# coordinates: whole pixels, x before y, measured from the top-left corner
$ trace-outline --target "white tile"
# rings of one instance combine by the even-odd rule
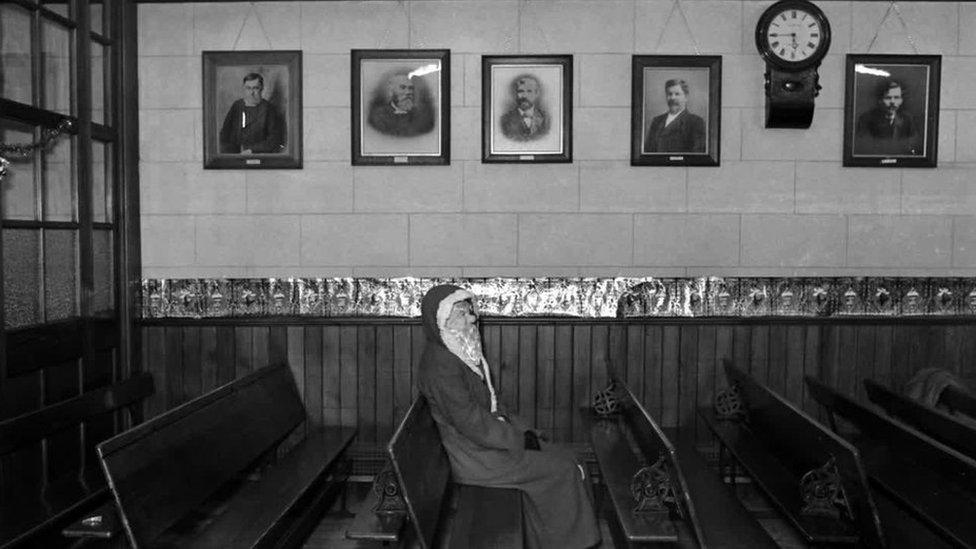
[[[846,56],[838,53],[837,55],[826,55],[818,71],[820,84],[822,88],[819,94],[815,99],[815,108],[818,110],[822,108],[831,109],[844,109],[846,82],[845,78]]]
[[[372,1],[361,2],[305,2],[301,4],[301,25],[302,49],[307,52],[316,53],[349,53],[350,49],[370,49],[408,48],[409,27],[407,14],[408,4],[404,2]]]
[[[354,273],[352,267],[330,267],[291,265],[282,265],[278,266],[268,266],[246,267],[244,277],[249,278],[288,278],[292,277],[309,278],[338,278],[353,277]]]
[[[634,3],[630,1],[614,0],[535,0],[521,4],[521,51],[528,53],[565,54],[572,53],[627,53],[633,51]]]
[[[834,162],[798,162],[796,168],[796,207],[798,213],[807,214],[851,213],[896,214],[900,212],[901,200],[900,169],[879,169],[845,168]]]
[[[700,215],[642,214],[635,216],[634,241],[635,252],[634,263],[640,265],[670,266],[739,265],[739,215],[707,214]]]
[[[461,269],[457,267],[452,267],[436,266],[432,267],[426,266],[368,266],[364,267],[356,267],[352,269],[352,276],[359,278],[395,278],[408,277],[431,278],[459,278],[463,275]]]
[[[513,214],[415,214],[410,217],[410,263],[414,265],[445,266],[463,266],[472,265],[489,266],[493,265],[514,266],[516,262],[517,232],[517,216]]]
[[[323,107],[321,108],[305,108],[303,129],[304,133],[304,158],[311,161],[322,160],[340,160],[351,161],[350,108]]]
[[[765,129],[765,109],[743,109],[742,114],[743,133],[742,152],[743,160],[827,160],[840,159],[842,155],[843,127],[843,112],[839,109],[816,108],[811,126],[807,129]]]
[[[702,0],[694,2],[675,2],[667,0],[654,0],[636,2],[636,30],[635,49],[640,52],[670,54],[692,54],[737,53],[741,50],[739,41],[742,31],[741,3],[718,0]]]
[[[723,55],[722,103],[723,108],[732,107],[762,107],[765,101],[764,82],[765,65],[759,55],[749,52],[739,55]]]
[[[140,110],[139,114],[140,146],[140,158],[145,161],[190,161],[200,158],[195,147],[195,140],[186,137],[195,133],[198,120],[193,110]]]
[[[140,57],[138,71],[139,109],[188,109],[201,107],[201,56],[180,56],[178,57]],[[179,85],[175,85],[178,80]]]
[[[303,107],[350,107],[350,54],[303,54]]]
[[[574,152],[574,158],[582,160],[621,160],[630,158],[630,133],[631,111],[628,107],[590,107],[576,109],[573,122]]]
[[[580,86],[579,105],[586,107],[625,107],[630,108],[632,91],[629,84],[631,80],[631,64],[632,56],[624,54],[588,54],[577,56],[580,68],[576,76]]]
[[[464,60],[463,84],[464,102],[465,106],[481,106],[482,92],[482,56],[473,54],[463,54],[458,56]]]
[[[959,162],[976,162],[976,111],[958,111],[956,114],[956,121],[955,126],[956,132],[954,145],[955,160]],[[940,154],[944,145],[941,141],[940,144]],[[947,111],[943,111],[943,121]]]
[[[455,212],[460,210],[461,198],[460,193],[463,168],[458,162],[448,166],[415,166],[411,167],[391,166],[360,167],[355,170],[354,175],[355,194],[354,207],[356,212]]]
[[[777,213],[792,213],[794,209],[794,162],[724,162],[719,168],[690,168],[688,177],[689,211],[694,212]]]
[[[684,267],[664,267],[651,265],[630,267],[626,266],[619,266],[582,267],[578,276],[589,277],[605,278],[622,277],[643,277],[666,278],[677,278],[685,276],[686,270]]]
[[[976,27],[976,5],[969,3],[959,3],[959,17],[958,28],[962,31],[958,33],[959,41],[959,46],[958,51],[959,55],[976,55],[976,33],[970,31]],[[969,29],[968,33],[962,29]]]
[[[413,0],[410,7],[411,37],[410,48],[450,48],[452,52],[471,53],[493,52],[498,54],[515,53],[518,47],[518,15],[519,3],[515,0],[498,0],[491,2],[462,2],[446,0]]]
[[[301,250],[301,264],[307,266],[317,265],[328,266],[406,266],[408,262],[408,216],[401,214],[337,214],[333,215],[308,215],[302,217],[301,228],[302,241]]]
[[[249,4],[227,3],[202,3],[194,5],[194,51],[217,50],[234,50],[238,51],[259,50],[294,50],[301,49],[300,18],[300,5],[296,2],[274,2]]]
[[[626,265],[632,264],[632,245],[633,229],[632,216],[628,214],[520,214],[519,222],[518,265],[530,265],[575,266]]]
[[[245,213],[245,172],[238,170],[204,170],[201,165],[179,162],[167,162],[163,163],[143,162],[140,166],[140,211],[145,214],[184,214]]]
[[[948,2],[900,3],[895,4],[876,2],[854,2],[853,7],[853,27],[859,31],[854,32],[850,51],[858,53],[911,54],[955,54],[957,50],[957,27],[958,11],[955,3]]]
[[[687,207],[686,182],[687,167],[658,167],[630,166],[628,162],[594,161],[585,161],[580,163],[580,190],[582,211],[613,213],[614,212],[684,212]]]
[[[972,85],[976,80],[976,56],[971,57],[944,57],[942,62],[941,79],[941,109],[976,109],[976,85]]]
[[[920,267],[924,268],[949,267],[952,245],[951,239],[952,227],[952,218],[940,216],[873,216],[855,215],[851,217],[847,266],[852,267]]]
[[[451,152],[452,162],[462,160],[481,160],[481,107],[456,107],[452,109],[451,130]]]
[[[795,267],[799,266],[822,267],[835,267],[844,266],[848,225],[847,217],[842,215],[743,215],[741,241],[741,263],[745,266]]]
[[[142,265],[146,267],[166,267],[189,266],[194,264],[194,244],[195,234],[193,216],[150,215],[146,214],[140,218]]]
[[[526,266],[512,267],[490,266],[486,267],[478,266],[467,266],[462,269],[462,273],[464,277],[473,278],[492,278],[496,277],[517,278],[573,277],[579,276],[580,268],[574,267],[548,266]]]
[[[484,164],[465,161],[463,196],[465,211],[502,212],[535,211],[543,212],[562,211],[577,211],[579,207],[579,176],[577,166],[569,164],[534,164],[530,165],[508,164]]]
[[[144,268],[142,278],[188,279],[189,278],[247,278],[248,269],[242,266],[202,266],[195,265],[191,266],[152,266]]]
[[[300,213],[351,212],[353,207],[353,168],[346,162],[305,162],[303,170],[251,170],[246,173],[247,213],[289,214]]]
[[[723,108],[721,116],[719,163],[741,161],[742,159],[742,109],[734,108]]]
[[[297,264],[299,257],[300,216],[268,215],[252,215],[239,216],[232,215],[222,216],[201,216],[197,217],[196,254],[196,264],[201,265],[272,266],[283,264]]]
[[[193,5],[181,3],[165,4],[137,4],[138,56],[167,55],[191,55],[195,53],[193,46]]]
[[[450,106],[455,107],[464,106],[465,80],[465,57],[452,51],[450,54]]]
[[[964,111],[951,111],[941,110],[939,116],[938,141],[937,161],[939,165],[943,165],[956,161],[957,127],[957,117],[966,114],[971,114]],[[962,143],[976,143],[976,140],[972,139],[968,136],[964,136],[963,133],[972,133],[972,128],[960,128],[958,137]],[[960,152],[968,153],[974,157],[973,152],[973,147],[963,147],[964,151]]]
[[[958,217],[954,219],[954,235],[953,266],[972,269],[976,267],[976,216],[971,215],[966,217]],[[971,271],[964,276],[973,276]]]
[[[971,215],[976,214],[976,180],[972,169],[942,169],[935,170],[905,170],[902,177],[903,213],[914,214]]]

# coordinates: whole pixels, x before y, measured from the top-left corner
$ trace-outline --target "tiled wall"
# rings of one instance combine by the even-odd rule
[[[971,276],[976,264],[976,38],[976,4],[944,2],[898,2],[908,33],[894,12],[881,25],[889,3],[820,1],[835,31],[831,50],[820,69],[822,91],[810,130],[764,130],[762,64],[753,44],[754,23],[770,1],[681,0],[690,31],[671,0],[411,0],[373,2],[290,2],[139,5],[142,240],[144,277],[389,276],[565,276],[838,275]],[[201,50],[302,49],[304,57],[304,170],[202,170]],[[450,48],[452,52],[452,165],[443,167],[351,167],[350,162],[350,48]],[[943,55],[938,169],[841,168],[844,54],[864,52],[877,32],[871,53],[914,53]],[[700,53],[723,55],[722,164],[717,168],[629,167],[630,55]],[[480,162],[481,54],[575,54],[574,163],[566,165],[487,165]]]

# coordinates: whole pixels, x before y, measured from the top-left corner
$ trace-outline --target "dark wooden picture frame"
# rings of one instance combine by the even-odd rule
[[[632,99],[631,166],[718,166],[720,162],[721,84],[722,56],[634,55],[632,59]],[[668,116],[676,108],[678,112]]]
[[[495,56],[482,56],[482,163],[570,163],[572,157],[573,55],[499,55]]]
[[[450,50],[355,50],[351,50],[351,137],[352,165],[450,165],[450,63]]]
[[[941,55],[903,55],[847,54],[846,59],[846,85],[844,119],[843,165],[851,167],[936,167],[937,161]]]
[[[302,51],[203,51],[202,55],[203,63],[203,147],[204,169],[247,169],[302,168]]]

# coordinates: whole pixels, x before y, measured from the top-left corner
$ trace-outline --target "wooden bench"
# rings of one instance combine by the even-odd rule
[[[892,507],[912,517],[953,545],[967,547],[976,546],[976,522],[972,513],[976,507],[976,461],[901,423],[886,417],[840,394],[813,378],[807,377],[806,382],[812,396],[829,412],[832,425],[838,427],[837,416],[847,421],[854,431],[841,430],[859,449],[869,476],[879,492],[894,503]],[[885,516],[885,526],[897,527],[905,523],[905,518],[897,517],[890,520]],[[938,546],[938,541],[926,541],[904,546],[933,547]],[[913,528],[910,533],[922,535],[925,528]]]
[[[613,507],[619,539],[617,546],[639,547],[662,543],[677,543],[686,547],[773,548],[778,546],[698,454],[693,439],[676,430],[663,431],[636,398],[624,382],[614,377],[609,388],[595,396],[593,407],[580,410],[589,427],[590,439],[600,468],[602,481]]]
[[[384,487],[386,496],[367,504],[347,532],[347,537],[390,542],[396,541],[407,547],[419,546],[423,549],[447,547],[454,548],[521,548],[523,543],[522,504],[521,493],[514,489],[491,488],[453,483],[450,478],[450,464],[426,399],[421,395],[412,404],[387,447],[392,469],[389,477],[378,479],[378,486]],[[405,521],[409,525],[402,531],[394,531]]]
[[[938,409],[928,406],[893,392],[875,382],[865,379],[864,384],[869,399],[883,409],[890,415],[911,426],[928,436],[976,460],[976,428],[973,423],[963,421]]]
[[[954,387],[950,386],[944,389],[940,397],[940,403],[946,406],[951,413],[956,414],[960,414],[971,420],[976,421],[976,397],[966,393]]]
[[[66,478],[55,479],[24,490],[5,486],[6,496],[0,507],[0,546],[23,544],[33,546],[55,546],[61,543],[61,529],[110,500],[107,483],[96,462]],[[42,440],[107,414],[135,406],[154,392],[152,377],[144,372],[110,386],[102,387],[41,409],[0,422],[0,455],[12,459],[5,464],[10,467],[14,461],[40,460]]]
[[[300,545],[345,484],[345,452],[356,431],[348,428],[307,429],[302,426],[306,414],[290,370],[283,364],[261,369],[169,411],[100,444],[97,449],[131,547],[228,548],[267,546],[283,547]],[[291,448],[283,447],[300,438]]]
[[[717,395],[715,409],[701,408],[699,413],[721,444],[721,462],[728,452],[807,542],[814,544],[859,544],[870,547],[882,547],[886,545],[879,518],[857,450],[850,444],[725,360],[724,366],[731,389]]]

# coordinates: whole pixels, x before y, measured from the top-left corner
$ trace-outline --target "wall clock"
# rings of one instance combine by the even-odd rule
[[[829,48],[831,35],[829,23],[822,10],[808,0],[780,0],[764,11],[757,24],[756,31],[756,44],[760,54],[766,62],[765,82],[766,102],[766,128],[809,128],[813,118],[814,100],[820,90],[818,68]]]

